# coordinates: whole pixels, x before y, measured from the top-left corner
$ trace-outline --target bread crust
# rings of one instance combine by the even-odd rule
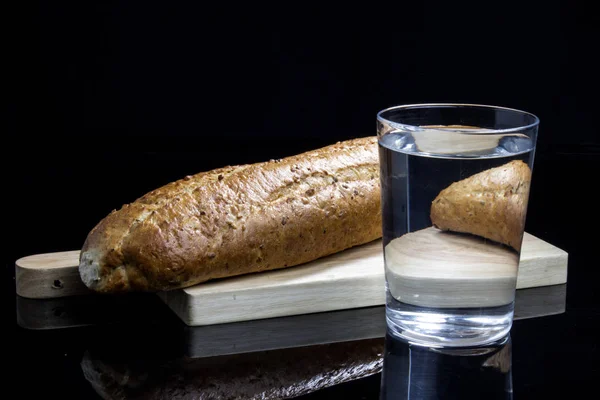
[[[381,237],[381,220],[378,158],[376,136],[347,141],[284,159],[254,164],[227,167],[190,176],[157,189],[105,217],[89,234],[82,248],[79,269],[83,282],[97,292],[158,291],[185,287],[213,279],[294,266],[365,243]]]
[[[531,178],[531,171],[526,163],[516,160],[501,166],[487,170],[460,181],[454,183],[445,189],[433,200],[430,214],[433,225],[439,229],[474,234],[509,246],[520,252],[524,228]]]

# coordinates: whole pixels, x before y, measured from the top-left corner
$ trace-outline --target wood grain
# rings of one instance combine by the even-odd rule
[[[45,299],[77,295],[93,293],[82,283],[78,269],[80,251],[67,251],[65,252],[60,252],[40,254],[24,257],[17,260],[15,264],[16,293],[20,296],[28,298]]]
[[[561,284],[567,282],[568,264],[568,253],[561,249],[532,235],[525,233],[520,257],[519,270],[517,278],[517,289]]]
[[[376,242],[361,246],[297,267],[264,273],[241,276],[203,284],[177,291],[159,293],[159,295],[187,325],[196,326],[302,314],[371,306],[384,304],[385,300],[383,265],[381,242]]]
[[[300,347],[330,343],[384,337],[386,333],[385,306],[371,307],[284,317],[205,326],[184,327],[184,337],[185,355],[192,358],[205,357],[296,347]],[[566,302],[566,284],[518,290],[515,299],[514,320],[544,317],[564,313]]]
[[[433,228],[429,228],[410,233],[392,241],[385,247],[388,287],[393,297],[405,303],[419,306],[445,308],[458,307],[489,307],[505,305],[513,301],[516,279],[518,288],[538,287],[563,283],[567,280],[567,253],[529,234],[525,234],[520,259],[518,253],[508,247],[474,235],[443,231]]]
[[[178,291],[159,293],[161,297],[186,324],[196,326],[284,316],[385,304],[385,284],[382,245],[381,241],[377,241],[295,268],[262,274],[254,274],[196,286]],[[567,253],[531,235],[525,234],[521,259],[522,265],[518,271],[520,288],[533,287],[565,283],[567,275]],[[514,279],[511,284],[514,288]]]
[[[215,324],[373,306],[385,304],[385,290],[382,243],[378,240],[298,267],[242,276],[204,283],[187,289],[160,293],[160,297],[186,324],[194,326]],[[78,272],[78,250],[25,257],[16,261],[17,295],[29,298],[51,298],[92,293],[81,283]],[[535,287],[565,283],[567,278],[567,253],[531,235],[525,234],[517,280],[517,288]],[[62,288],[54,288],[56,279],[60,281]]]
[[[514,299],[519,259],[518,253],[508,247],[474,235],[442,231],[435,228],[429,228],[409,233],[393,240],[385,248],[385,255],[387,266],[387,280],[390,293],[398,301],[417,306],[443,308],[488,307],[501,306],[511,303]]]

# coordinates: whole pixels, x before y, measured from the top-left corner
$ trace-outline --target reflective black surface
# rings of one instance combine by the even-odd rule
[[[238,383],[229,393],[256,394],[276,387],[299,388],[313,376],[327,376],[328,386],[302,396],[307,399],[378,399],[382,392],[391,398],[403,395],[409,373],[386,375],[387,388],[381,390],[382,375],[373,357],[384,353],[384,327],[381,310],[360,310],[353,317],[307,317],[277,325],[274,321],[198,330],[186,327],[156,298],[118,299],[84,298],[39,302],[14,297],[14,260],[25,255],[80,248],[90,228],[110,211],[163,184],[190,174],[219,167],[283,157],[349,138],[375,134],[375,115],[380,109],[399,104],[439,101],[471,102],[521,108],[541,118],[526,231],[569,252],[569,283],[550,294],[543,289],[522,294],[539,302],[522,312],[511,331],[513,396],[517,399],[593,399],[600,377],[600,316],[597,197],[600,156],[598,118],[597,14],[579,2],[508,2],[462,6],[455,2],[396,2],[388,8],[372,2],[356,7],[336,7],[321,14],[322,8],[262,9],[250,2],[241,10],[226,2],[216,14],[202,1],[185,6],[162,2],[46,2],[26,13],[33,21],[31,30],[10,12],[4,14],[18,25],[6,39],[20,54],[5,57],[16,73],[7,75],[9,112],[16,111],[6,127],[2,161],[4,235],[2,281],[2,395],[6,398],[40,398],[83,399],[132,397],[171,398],[175,392],[188,399]],[[443,395],[442,390],[479,388],[492,398],[505,396],[504,378],[479,360],[414,351],[412,356],[423,355],[419,375],[423,384],[410,393]],[[35,43],[19,40],[22,33],[31,31]],[[397,346],[400,368],[405,367],[401,345]],[[234,392],[244,382],[254,389]]]
[[[381,390],[381,399],[389,400],[420,399],[513,399],[512,372],[512,348],[509,336],[494,344],[475,348],[451,349],[433,349],[412,345],[399,341],[388,333],[386,340]]]
[[[201,327],[186,327],[160,301],[156,302],[145,296],[128,296],[119,298],[86,296],[49,300],[16,299],[18,322],[28,328],[17,327],[14,365],[23,367],[27,375],[18,375],[18,381],[37,382],[22,389],[27,396],[39,395],[50,388],[60,388],[62,398],[160,399],[167,398],[282,398],[301,396],[308,398],[329,398],[340,395],[349,398],[419,399],[486,398],[510,399],[514,387],[517,392],[537,389],[528,385],[547,367],[539,364],[536,371],[524,371],[523,367],[543,354],[549,336],[539,338],[523,349],[523,342],[530,338],[526,328],[538,324],[555,324],[569,315],[565,311],[567,284],[518,291],[513,339],[483,348],[442,350],[411,346],[386,335],[383,307],[376,307]],[[137,315],[134,311],[141,303],[145,304],[145,312]]]

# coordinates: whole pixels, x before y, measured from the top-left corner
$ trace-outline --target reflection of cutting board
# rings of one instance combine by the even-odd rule
[[[380,305],[385,303],[383,256],[381,241],[376,241],[297,267],[236,277],[201,284],[194,287],[159,294],[165,303],[188,325],[207,325],[223,323]],[[77,268],[78,262],[78,251],[28,256],[16,261],[16,283],[18,295],[30,298],[50,298],[90,293],[80,281]],[[522,249],[517,288],[524,288],[566,283],[567,271],[567,253],[531,235],[526,233]]]

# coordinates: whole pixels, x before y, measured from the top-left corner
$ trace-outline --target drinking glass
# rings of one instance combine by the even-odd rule
[[[434,347],[476,346],[491,343],[507,336],[512,324],[518,266],[524,230],[539,119],[531,113],[503,107],[468,104],[417,104],[396,106],[377,113],[377,132],[379,146],[386,290],[386,316],[389,331],[395,336],[413,343]]]

